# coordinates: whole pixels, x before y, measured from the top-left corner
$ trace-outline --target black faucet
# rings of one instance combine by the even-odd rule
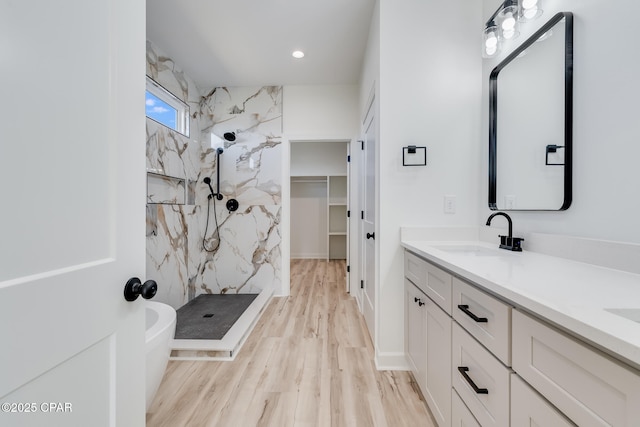
[[[497,212],[489,216],[486,223],[487,226],[490,226],[492,219],[497,216],[503,216],[507,219],[508,223],[508,236],[499,235],[500,239],[500,243],[499,247],[503,249],[514,251],[522,251],[521,242],[525,240],[523,238],[513,237],[512,232],[512,221],[508,214],[501,212]]]

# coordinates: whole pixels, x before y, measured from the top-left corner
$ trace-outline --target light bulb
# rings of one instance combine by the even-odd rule
[[[537,18],[542,15],[543,11],[541,7],[541,0],[521,0],[521,13],[520,20],[524,22],[531,21]]]
[[[497,43],[496,45],[490,46],[487,45],[485,51],[487,56],[491,56],[495,54],[497,51]]]
[[[512,14],[509,13],[505,15],[505,18],[502,23],[502,29],[505,31],[513,30],[516,21]]]
[[[492,33],[485,41],[485,46],[488,48],[495,48],[497,45],[498,41],[497,37],[493,34]]]
[[[501,34],[503,39],[512,39],[516,38],[519,34],[519,25],[517,19],[519,12],[518,6],[512,6],[508,6],[501,10],[498,16],[500,23]]]

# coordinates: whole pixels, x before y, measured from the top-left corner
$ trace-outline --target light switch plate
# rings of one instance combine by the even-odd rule
[[[444,198],[444,213],[449,214],[454,214],[456,211],[456,196],[454,195],[445,195]]]

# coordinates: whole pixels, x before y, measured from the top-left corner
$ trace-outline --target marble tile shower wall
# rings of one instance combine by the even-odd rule
[[[147,215],[147,276],[159,282],[157,299],[178,308],[201,293],[256,293],[265,287],[280,284],[280,256],[282,87],[251,87],[215,88],[203,96],[190,78],[169,58],[161,54],[156,47],[147,43],[147,74],[189,105],[191,114],[189,139],[147,118],[147,162],[148,180]],[[217,166],[214,139],[225,148],[220,160],[221,193],[225,196],[221,201],[208,201],[208,188],[203,182],[204,177],[210,176],[215,187]],[[231,214],[225,207],[229,198],[238,199],[239,209]],[[237,134],[236,141],[228,142],[216,137],[232,131]],[[214,212],[218,222],[220,239],[217,235]],[[211,215],[207,228],[207,210]],[[208,238],[203,246],[205,230]]]

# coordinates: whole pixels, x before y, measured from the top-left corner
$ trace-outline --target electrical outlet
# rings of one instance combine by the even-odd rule
[[[445,195],[444,198],[444,213],[449,214],[455,214],[456,210],[456,196],[454,195]]]
[[[505,195],[504,198],[505,203],[505,207],[504,209],[508,210],[512,210],[516,208],[516,196],[514,195]]]

